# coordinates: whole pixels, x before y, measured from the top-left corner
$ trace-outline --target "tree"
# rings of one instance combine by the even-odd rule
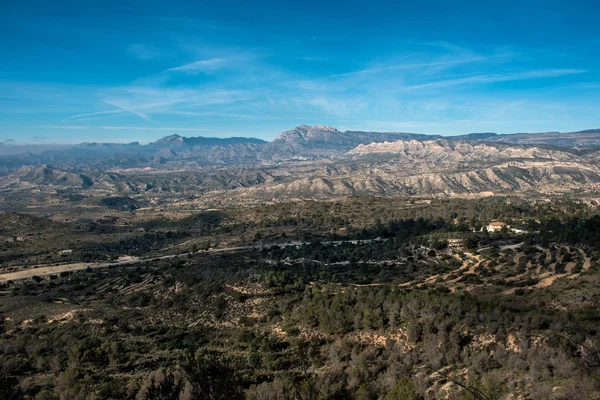
[[[219,353],[204,350],[196,352],[195,356],[189,355],[183,366],[187,379],[191,389],[191,394],[194,399],[221,400],[229,400],[244,399],[244,394],[239,376],[231,365],[231,361]]]
[[[399,381],[394,389],[385,396],[385,400],[418,400],[422,398],[417,392],[414,384],[410,378],[404,378]]]
[[[183,381],[179,379],[172,373],[170,372],[165,374],[163,381],[158,382],[152,377],[151,382],[146,391],[145,400],[179,400],[181,392],[183,388]]]
[[[0,399],[7,400],[19,400],[23,398],[24,394],[20,389],[18,380],[14,377],[9,375],[2,369],[0,369]]]

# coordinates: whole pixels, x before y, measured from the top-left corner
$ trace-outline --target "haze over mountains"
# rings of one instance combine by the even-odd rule
[[[237,137],[224,139],[197,137],[189,138],[174,134],[145,145],[136,142],[128,144],[84,143],[57,150],[48,150],[39,154],[27,153],[0,157],[0,191],[7,196],[32,190],[47,194],[69,192],[85,196],[106,195],[150,196],[159,194],[221,196],[222,191],[228,191],[228,198],[247,201],[269,198],[333,197],[365,194],[423,196],[478,196],[505,193],[529,195],[536,194],[586,193],[594,198],[600,184],[600,129],[579,132],[500,135],[487,132],[449,137],[408,133],[341,131],[331,127],[303,125],[284,132],[271,142],[250,138]]]

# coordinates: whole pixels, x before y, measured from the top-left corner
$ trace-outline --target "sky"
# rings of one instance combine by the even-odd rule
[[[227,1],[60,1],[2,0],[0,10],[0,141],[9,143],[148,142],[167,135],[226,137],[248,136],[271,140],[282,132],[302,124],[332,126],[342,130],[358,130],[453,134],[480,132],[502,133],[581,130],[600,127],[600,1],[429,1]]]

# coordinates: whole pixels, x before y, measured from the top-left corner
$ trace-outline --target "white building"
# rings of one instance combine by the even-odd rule
[[[500,232],[504,228],[510,229],[510,226],[503,222],[499,221],[493,221],[487,225],[486,230],[489,232]]]

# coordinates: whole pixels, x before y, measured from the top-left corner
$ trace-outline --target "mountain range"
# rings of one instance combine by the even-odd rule
[[[331,127],[302,125],[291,130],[286,131],[270,142],[258,139],[241,137],[221,138],[193,137],[189,138],[174,134],[145,145],[135,142],[126,144],[104,143],[83,143],[69,146],[61,145],[57,147],[4,145],[0,150],[0,173],[5,175],[17,170],[25,165],[53,165],[61,168],[78,167],[104,169],[117,167],[126,168],[164,164],[176,162],[203,165],[224,165],[302,159],[315,159],[341,157],[358,146],[373,143],[393,142],[403,140],[413,140],[422,141],[442,139],[450,141],[478,141],[497,143],[548,146],[580,150],[600,147],[600,129],[563,133],[556,132],[507,134],[477,133],[446,137],[435,135],[395,132],[340,131]]]
[[[201,195],[207,197],[223,198],[223,191],[228,191],[227,198],[249,201],[272,198],[327,197],[367,194],[387,195],[472,196],[506,193],[527,195],[542,194],[586,193],[593,198],[600,187],[600,130],[565,133],[550,132],[546,133],[502,135],[491,133],[476,133],[449,137],[409,133],[347,131],[343,132],[331,127],[303,125],[284,132],[271,142],[250,138],[187,138],[174,134],[145,145],[138,144],[83,143],[59,150],[47,150],[38,154],[28,153],[0,157],[0,203],[2,194],[37,192],[48,193],[76,192],[91,195],[172,196]]]

